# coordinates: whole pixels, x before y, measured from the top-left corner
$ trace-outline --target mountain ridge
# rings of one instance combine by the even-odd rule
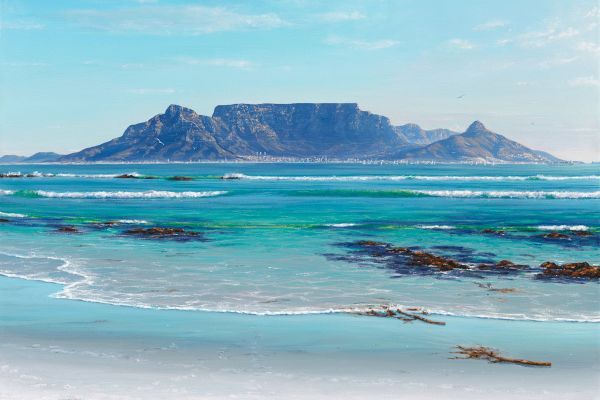
[[[171,103],[163,113],[155,115],[146,121],[128,126],[120,137],[58,158],[48,153],[51,162],[188,162],[218,160],[295,159],[351,159],[468,162],[474,161],[495,162],[520,162],[549,163],[562,161],[547,153],[530,149],[503,136],[490,131],[479,121],[472,123],[466,131],[461,133],[445,129],[425,130],[415,124],[393,125],[387,117],[362,110],[357,103],[299,103],[281,104],[269,103],[255,104],[240,103],[216,106],[211,116],[201,115],[188,108]]]

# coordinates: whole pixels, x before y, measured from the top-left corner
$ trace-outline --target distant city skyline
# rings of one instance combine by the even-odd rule
[[[88,1],[60,0],[49,2],[29,0],[0,0],[0,154],[28,155],[40,151],[73,152],[120,136],[128,125],[141,122],[165,110],[169,104],[179,104],[209,116],[217,104],[244,103],[355,102],[364,110],[390,117],[393,124],[415,123],[426,129],[446,128],[461,132],[474,120],[481,120],[489,129],[537,150],[544,150],[566,160],[600,161],[599,84],[599,8],[595,0],[473,1],[309,1],[305,0],[261,1],[163,1],[158,0]]]

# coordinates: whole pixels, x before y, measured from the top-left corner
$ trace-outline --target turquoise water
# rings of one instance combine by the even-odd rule
[[[439,378],[459,364],[462,395],[471,372],[502,393],[501,381],[494,381],[495,370],[518,380],[526,394],[550,383],[552,375],[580,379],[587,399],[597,393],[599,345],[600,287],[596,282],[539,279],[539,265],[546,261],[600,263],[600,168],[591,165],[531,166],[296,164],[214,164],[158,165],[58,165],[0,166],[0,173],[19,172],[33,177],[0,178],[0,236],[1,334],[7,348],[31,351],[32,342],[41,345],[31,359],[52,353],[52,346],[72,348],[69,365],[80,362],[96,347],[112,349],[113,354],[130,354],[140,346],[165,348],[160,357],[194,364],[180,347],[201,358],[223,346],[236,354],[235,363],[249,360],[241,355],[251,353],[255,360],[267,360],[271,371],[306,377],[309,370],[332,378],[370,376],[364,388],[383,394],[383,387],[372,388],[372,374],[419,370],[419,384],[431,385],[425,373],[433,368]],[[476,271],[444,273],[406,270],[356,252],[352,244],[359,240],[375,240],[455,258],[470,265],[507,259],[530,267],[519,274],[494,274]],[[447,359],[455,344],[494,345],[512,355],[554,361],[552,372]],[[383,305],[421,307],[449,324],[444,327],[357,316],[350,313]],[[151,239],[125,234],[128,229],[153,226],[178,227],[200,233],[189,240]],[[542,237],[553,230],[569,234],[569,239],[549,240]],[[207,364],[225,371],[229,364],[215,359]],[[116,179],[125,173],[156,179]],[[58,232],[60,226],[76,226],[78,233]],[[507,293],[488,291],[486,286],[514,289]],[[485,229],[504,229],[505,235],[484,234]],[[557,382],[556,393],[572,393]],[[189,176],[189,181],[168,180],[174,176]],[[329,353],[332,365],[322,363]],[[58,377],[44,377],[56,384]],[[443,396],[455,392],[440,389]],[[168,350],[172,341],[178,350]]]

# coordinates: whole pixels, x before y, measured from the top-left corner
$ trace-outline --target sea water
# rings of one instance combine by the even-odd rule
[[[140,376],[149,376],[164,364],[183,377],[184,365],[220,372],[214,381],[186,378],[186,384],[159,384],[164,392],[183,387],[192,398],[208,386],[215,397],[244,393],[259,397],[289,396],[298,389],[291,383],[278,387],[272,380],[277,373],[282,383],[295,377],[320,380],[310,398],[334,389],[336,380],[347,380],[344,393],[394,398],[392,388],[417,394],[420,384],[446,397],[482,394],[481,379],[495,393],[528,396],[546,384],[563,397],[575,391],[550,379],[555,374],[567,374],[581,384],[577,398],[593,398],[597,393],[600,308],[598,282],[540,279],[540,264],[547,261],[599,264],[600,170],[596,165],[405,165],[216,163],[212,164],[128,165],[35,165],[1,166],[8,177],[0,179],[0,245],[1,321],[4,346],[4,379],[14,370],[34,369],[37,377],[50,397],[68,385],[80,388],[79,395],[108,393],[87,381],[65,382],[38,365],[59,366],[65,371],[99,358],[108,366],[95,372],[104,378],[116,357],[132,357],[141,347],[160,348],[140,370]],[[404,273],[376,259],[358,256],[352,245],[363,239],[416,248],[473,265],[508,260],[526,266],[520,274],[456,273]],[[505,389],[493,375],[502,372],[515,379],[520,373],[475,361],[448,360],[454,345],[469,343],[496,346],[521,357],[554,358],[553,372],[526,371],[529,379]],[[353,313],[385,305],[421,308],[449,325],[438,328],[358,316]],[[128,234],[128,230],[154,227],[180,228],[199,233],[190,240],[160,239]],[[216,385],[218,379],[228,379],[229,368],[235,376],[270,384],[257,388]],[[450,382],[443,379],[458,364],[463,373]],[[544,237],[547,232],[562,232],[567,239],[550,240]],[[468,385],[467,373],[479,374],[479,385]],[[120,381],[118,392],[138,390]],[[440,379],[436,387],[426,375],[428,370]],[[60,232],[64,226],[76,227],[77,232]],[[506,293],[490,291],[489,287],[511,289]],[[251,377],[266,367],[271,374]],[[502,230],[503,234],[484,233],[485,229]],[[218,357],[223,348],[235,355]],[[190,177],[185,181],[168,179],[176,176]],[[116,178],[124,173],[139,179]]]

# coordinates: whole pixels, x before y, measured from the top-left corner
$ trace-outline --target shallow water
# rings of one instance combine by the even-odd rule
[[[241,324],[254,326],[265,342],[276,344],[275,335],[292,335],[279,344],[290,351],[308,351],[328,344],[343,349],[344,357],[379,363],[378,372],[397,364],[362,344],[363,330],[383,341],[390,329],[400,329],[405,340],[415,344],[426,365],[446,359],[448,348],[474,328],[486,333],[471,337],[476,343],[503,346],[524,356],[583,357],[585,345],[594,349],[583,362],[589,370],[584,380],[597,377],[600,311],[598,282],[539,279],[539,265],[546,261],[600,263],[598,248],[600,232],[600,170],[596,165],[546,166],[508,165],[490,166],[436,165],[273,164],[217,164],[133,165],[60,165],[0,166],[0,173],[17,172],[33,176],[0,178],[0,244],[0,275],[54,283],[41,291],[34,290],[36,283],[19,280],[24,290],[2,291],[2,329],[9,346],[32,334],[40,342],[52,341],[52,332],[74,332],[70,344],[92,352],[100,324],[75,327],[59,317],[59,304],[80,304],[71,300],[101,303],[115,338],[131,335],[150,341],[157,333],[145,322],[154,318],[175,326],[160,337],[194,332],[188,321],[227,326],[215,336],[189,339],[196,345],[211,349],[211,343],[226,341],[231,345],[244,341],[246,331],[233,328]],[[405,270],[376,259],[362,256],[349,244],[360,240],[375,240],[455,258],[470,265],[508,260],[529,266],[524,272],[504,275],[472,271],[446,273]],[[441,329],[454,332],[447,339],[436,344],[418,342],[423,329],[414,324],[337,314],[386,304],[423,307],[440,319],[450,318],[453,323]],[[128,229],[154,227],[178,227],[200,233],[189,240],[157,239],[126,235]],[[541,332],[553,340],[530,340],[512,349],[505,336],[517,325],[520,337],[531,338]],[[30,306],[24,294],[46,298],[40,314],[22,312]],[[346,342],[323,332],[323,325],[337,331],[342,325],[357,339]],[[73,320],[85,320],[95,305],[68,306]],[[115,321],[111,313],[122,315],[118,304],[151,309]],[[401,368],[412,359],[400,355],[401,346],[394,344],[385,350],[402,359]],[[569,239],[549,240],[542,236],[552,230],[569,234]],[[569,349],[570,335],[577,330],[579,348]],[[485,286],[515,289],[507,294],[488,290]],[[116,179],[125,173],[154,179]],[[75,226],[77,233],[58,232],[60,226]],[[484,234],[483,229],[503,229],[504,235]],[[265,318],[255,315],[323,314]],[[314,334],[316,339],[305,342],[290,339]],[[277,363],[286,363],[286,352],[276,355]],[[174,176],[189,176],[189,181],[168,180]],[[238,319],[232,314],[255,314]],[[429,358],[440,351],[445,356]],[[576,236],[583,230],[590,236]],[[267,357],[261,348],[256,354]]]

